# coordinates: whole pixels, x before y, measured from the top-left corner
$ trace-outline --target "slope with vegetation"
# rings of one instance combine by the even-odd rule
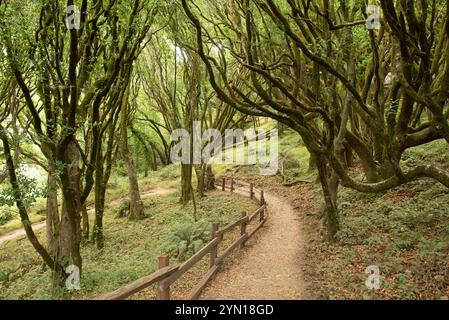
[[[294,132],[288,130],[280,139],[280,149],[281,159],[291,159],[284,162],[284,173],[270,179],[257,177],[258,167],[241,167],[231,166],[220,169],[237,178],[252,181],[275,194],[285,194],[285,201],[291,202],[300,218],[301,229],[305,238],[304,264],[300,264],[308,287],[309,298],[324,299],[449,299],[449,226],[447,218],[447,209],[443,204],[449,202],[449,193],[446,188],[431,181],[423,180],[385,192],[365,194],[344,187],[339,194],[339,210],[342,217],[342,225],[333,244],[322,240],[326,232],[324,224],[322,192],[316,179],[315,170],[309,168],[309,154]],[[433,161],[449,172],[448,158],[444,142],[438,141],[427,146],[414,148],[407,152],[403,166],[413,166]],[[364,283],[368,276],[364,270],[370,265],[376,265],[380,268],[381,290],[369,290]],[[362,170],[356,166],[353,170],[354,175],[362,175]]]
[[[310,258],[306,267],[313,291],[323,298],[444,298],[448,296],[448,253],[446,196],[449,185],[447,154],[449,139],[449,10],[448,1],[386,0],[366,1],[344,0],[301,1],[297,0],[189,0],[169,1],[147,0],[56,0],[40,1],[0,0],[0,233],[9,232],[20,225],[26,235],[26,245],[13,239],[0,249],[3,297],[85,297],[111,289],[143,273],[143,264],[127,268],[147,245],[152,260],[159,247],[172,243],[166,236],[177,223],[186,223],[192,236],[205,236],[195,228],[203,220],[226,219],[246,200],[215,194],[216,178],[235,175],[289,193],[303,215]],[[238,145],[239,139],[226,133],[226,129],[259,129],[280,129],[280,165],[276,177],[259,177],[254,165],[217,166],[198,155],[203,151],[223,151],[217,141],[226,137]],[[376,264],[382,271],[381,290],[366,291],[364,268]],[[66,292],[67,268],[78,271],[88,290],[82,293]],[[201,240],[183,241],[190,249],[169,249],[174,257],[186,257],[201,246]],[[179,193],[149,200],[146,193],[159,187],[176,188]],[[230,204],[221,217],[203,208],[229,200]],[[201,139],[195,125],[200,124],[202,133],[213,128],[221,133]],[[121,219],[111,219],[110,207],[118,203]],[[112,269],[118,273],[110,286],[102,282]],[[96,261],[108,261],[107,270],[94,270]],[[32,224],[45,219],[45,229],[34,230]],[[127,244],[136,255],[125,261]]]
[[[177,192],[162,196],[154,195],[142,197],[145,210],[145,219],[139,222],[131,221],[120,217],[121,206],[120,201],[106,209],[104,225],[106,237],[105,246],[102,252],[98,252],[92,244],[87,244],[83,247],[85,268],[80,292],[66,292],[52,288],[49,273],[26,239],[11,240],[0,246],[0,299],[57,299],[61,298],[80,299],[88,299],[116,289],[154,271],[157,267],[158,257],[163,254],[171,255],[172,263],[184,261],[210,240],[211,223],[218,223],[223,226],[240,217],[242,211],[251,212],[258,206],[246,197],[215,191],[197,203],[197,222],[193,218],[193,203],[183,207],[178,201],[180,194]],[[200,265],[182,279],[173,290],[175,297],[182,297],[188,293],[189,285],[200,279],[206,265]],[[176,184],[179,175],[175,167],[171,167],[162,174],[152,178],[152,186]],[[108,199],[113,199],[123,192],[124,178],[114,179],[109,189]],[[155,290],[151,289],[134,298],[154,299]],[[41,241],[46,236],[42,229],[36,233]],[[141,180],[143,186],[144,194],[148,189]],[[114,201],[107,200],[110,205]]]

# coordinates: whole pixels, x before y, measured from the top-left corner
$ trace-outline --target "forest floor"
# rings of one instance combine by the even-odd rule
[[[25,231],[22,227],[11,231],[3,235],[0,235],[0,247],[4,243],[9,240],[20,238],[24,238],[26,235]],[[151,196],[164,195],[171,193],[176,192],[176,189],[167,189],[159,187],[142,192],[141,195],[142,200],[147,198]],[[112,200],[106,204],[106,209],[116,207],[123,201],[122,197]],[[46,221],[42,221],[38,222],[32,224],[33,231],[35,232],[46,227]],[[94,210],[93,206],[88,206],[88,214],[91,214]]]
[[[303,280],[306,285],[306,298],[335,300],[362,299],[401,300],[416,299],[449,300],[449,226],[448,213],[449,191],[443,186],[429,179],[422,179],[385,192],[365,194],[340,186],[339,195],[340,229],[333,244],[325,240],[326,230],[322,210],[324,204],[320,186],[316,179],[316,172],[308,169],[308,154],[298,137],[289,131],[280,138],[280,153],[282,176],[262,177],[258,176],[258,168],[253,166],[229,166],[217,169],[222,175],[254,183],[257,187],[286,200],[285,203],[290,203],[298,219],[295,223],[300,225],[303,246],[302,261],[297,267],[302,269]],[[436,141],[424,147],[412,148],[405,153],[401,165],[406,170],[417,165],[432,163],[449,172],[449,154],[445,142]],[[368,266],[377,266],[380,271],[380,290],[369,290],[365,284],[368,277],[365,271]],[[361,167],[356,166],[351,169],[351,175],[358,180],[363,180]],[[226,282],[233,282],[234,273],[229,273]],[[264,241],[263,246],[270,245],[268,241]],[[278,264],[274,263],[272,269],[278,268]]]
[[[244,249],[225,262],[217,276],[213,279],[202,294],[201,299],[236,300],[250,300],[254,299],[261,300],[265,299],[274,300],[293,300],[306,298],[304,281],[302,271],[302,264],[304,260],[303,245],[303,234],[298,214],[288,202],[281,196],[271,193],[265,193],[265,198],[268,204],[268,220],[264,227],[247,243]]]
[[[202,299],[449,299],[449,228],[448,211],[449,193],[447,189],[431,180],[421,180],[378,194],[365,194],[341,187],[339,193],[340,229],[333,244],[325,241],[326,228],[322,213],[323,201],[320,187],[316,180],[316,172],[308,169],[308,153],[295,133],[287,132],[280,138],[280,149],[282,176],[262,177],[255,166],[218,166],[213,169],[217,177],[223,176],[254,183],[256,187],[265,191],[270,213],[266,224],[247,244],[246,248],[239,250],[225,261],[220,271],[203,292]],[[91,243],[83,246],[84,272],[81,291],[66,297],[50,290],[48,272],[29,243],[20,237],[2,244],[0,248],[0,299],[88,299],[116,289],[154,271],[157,267],[157,258],[162,254],[170,254],[172,263],[179,262],[176,253],[181,242],[174,236],[182,231],[209,230],[212,221],[224,226],[239,217],[242,211],[251,212],[258,206],[246,196],[214,191],[197,201],[199,222],[194,221],[192,203],[185,207],[180,206],[178,192],[152,197],[143,192],[147,218],[137,222],[114,217],[113,199],[121,198],[127,190],[126,176],[111,180],[109,191],[110,206],[105,215],[106,248],[101,254]],[[427,163],[435,163],[449,172],[449,155],[446,144],[437,141],[423,148],[413,148],[406,152],[401,165],[405,168]],[[183,299],[208,270],[208,260],[203,259],[171,287],[172,299]],[[159,170],[154,177],[140,180],[141,191],[159,187],[168,189],[179,185],[179,168],[172,166]],[[367,277],[365,269],[373,264],[380,268],[381,286],[380,290],[369,290],[365,284]],[[135,299],[155,299],[155,285],[130,298]],[[240,229],[226,236],[220,247],[225,248],[239,237]],[[355,166],[350,174],[359,180],[364,179],[359,167]],[[45,230],[37,230],[37,236],[44,242]]]
[[[179,184],[179,171],[176,166],[172,166],[148,180],[140,179],[146,218],[139,222],[117,217],[118,196],[126,193],[126,177],[111,180],[104,220],[105,248],[100,253],[92,243],[84,243],[82,248],[83,264],[83,274],[80,291],[65,293],[51,288],[50,273],[28,241],[22,236],[3,243],[0,247],[0,299],[90,299],[105,293],[113,291],[139,278],[152,273],[157,269],[158,257],[162,254],[169,254],[171,264],[183,261],[186,257],[180,257],[178,252],[182,246],[183,240],[178,237],[187,234],[201,232],[203,241],[208,242],[211,224],[217,222],[221,227],[237,219],[243,211],[252,212],[257,208],[257,204],[246,196],[218,191],[209,192],[206,197],[197,199],[197,213],[198,221],[194,222],[193,213],[194,209],[191,203],[184,207],[179,202],[180,192],[165,192]],[[172,299],[183,299],[208,269],[208,260],[204,259],[172,286]],[[153,286],[135,295],[130,299],[155,299],[155,287]],[[223,247],[229,245],[239,236],[239,232],[231,233],[224,239]],[[45,244],[45,228],[35,231],[41,242]],[[191,256],[190,250],[185,256]]]

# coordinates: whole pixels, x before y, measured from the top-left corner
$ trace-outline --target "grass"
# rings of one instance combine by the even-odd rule
[[[22,223],[19,218],[14,218],[5,224],[1,226],[0,227],[0,236],[8,233],[15,230],[20,229],[23,227]],[[37,213],[33,213],[29,215],[29,216],[31,223],[37,223],[45,220],[46,218],[45,216]]]
[[[139,177],[139,188],[142,190],[147,190],[151,188],[164,188],[166,189],[177,188],[180,184],[181,179],[179,166],[175,165],[170,165],[165,167],[164,167],[157,171],[149,171],[147,177]],[[117,169],[110,179],[108,184],[107,193],[108,196],[113,199],[122,197],[124,194],[128,194],[128,178],[126,170],[122,169]],[[90,201],[93,196],[93,192],[89,199]]]
[[[309,170],[309,154],[302,142],[298,134],[289,129],[285,129],[283,134],[279,136],[279,166],[282,166],[285,174],[288,179],[289,180],[284,182],[292,182],[298,179],[313,180],[314,172]],[[245,180],[261,180],[265,177],[260,176],[259,163],[255,165],[221,164],[216,164],[213,166],[214,172],[216,176],[230,176],[235,175]],[[248,145],[242,145],[234,150],[234,157],[243,154],[246,161],[247,159]],[[275,127],[275,123],[269,121],[261,124],[261,128],[267,131]]]
[[[286,130],[285,134],[281,136],[279,141],[280,161],[284,169],[284,174],[289,181],[285,182],[291,182],[298,179],[307,180],[312,180],[315,173],[313,170],[309,170],[309,162],[310,154],[304,146],[300,137],[298,134],[290,130]]]
[[[157,257],[162,254],[170,254],[172,263],[176,261],[177,248],[180,244],[173,241],[172,234],[185,226],[203,226],[209,230],[211,222],[218,222],[223,225],[238,218],[243,210],[250,212],[256,209],[257,205],[246,197],[214,191],[202,199],[198,199],[198,212],[199,220],[196,224],[193,220],[193,211],[192,204],[182,208],[179,204],[179,193],[148,198],[144,201],[147,218],[141,221],[130,221],[125,218],[117,218],[113,209],[107,210],[105,217],[105,247],[102,253],[98,252],[94,246],[87,244],[82,248],[83,264],[83,276],[81,284],[82,289],[69,296],[62,297],[58,291],[52,291],[50,284],[50,272],[43,266],[41,261],[29,243],[26,239],[8,241],[2,248],[0,252],[0,299],[56,299],[60,298],[75,299],[86,299],[94,297],[100,294],[112,291],[138,278],[151,273],[156,269]],[[45,234],[42,230],[37,233],[39,238],[44,241]],[[152,294],[148,293],[147,299],[152,298]],[[184,281],[193,281],[189,279]]]
[[[0,213],[5,211],[9,211],[13,213],[14,218],[2,225],[0,225],[0,236],[15,230],[22,228],[22,223],[19,217],[18,211],[16,207],[1,206],[0,209]],[[43,221],[46,219],[45,209],[46,207],[46,203],[45,199],[38,199],[34,205],[33,205],[31,210],[29,216],[31,223],[35,223]]]
[[[167,189],[176,188],[180,185],[180,171],[178,166],[174,165],[169,165],[157,171],[150,171],[147,177],[141,177],[139,180],[139,186],[140,190],[145,190],[157,188],[163,188]],[[128,194],[128,178],[125,171],[122,169],[116,169],[114,175],[112,175],[109,181],[107,191],[107,198],[111,200],[119,199]],[[46,216],[45,212],[46,208],[46,199],[38,198],[36,202],[27,210],[30,218],[31,223],[41,222],[45,220]],[[14,212],[15,217],[3,225],[0,225],[0,236],[15,230],[22,228],[22,223],[19,218],[16,206],[10,207],[5,206],[0,208],[0,210],[8,210]],[[87,200],[88,206],[93,204],[93,191]]]

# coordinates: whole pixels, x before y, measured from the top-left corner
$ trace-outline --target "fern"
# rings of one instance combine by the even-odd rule
[[[200,250],[209,239],[210,235],[207,230],[207,226],[202,222],[196,223],[183,225],[170,233],[170,239],[176,249],[176,256],[179,261],[184,261]]]

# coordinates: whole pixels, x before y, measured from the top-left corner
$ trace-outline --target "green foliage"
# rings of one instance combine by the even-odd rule
[[[17,214],[17,213],[13,211],[6,207],[7,208],[0,208],[0,226],[4,225],[8,222],[16,218]]]
[[[445,187],[428,180],[420,180],[384,193],[374,194],[362,194],[348,189],[342,188],[339,194],[339,202],[345,204],[340,207],[341,219],[341,229],[337,235],[337,244],[319,243],[319,255],[316,268],[319,273],[322,296],[331,299],[352,299],[356,298],[383,299],[439,299],[446,296],[449,283],[448,265],[449,247],[449,227],[447,207],[440,205],[449,201],[449,193]],[[444,143],[436,142],[429,148],[414,148],[408,151],[404,164],[411,162],[420,164],[431,159],[443,166],[445,159],[443,152]],[[363,284],[367,277],[362,271],[369,265],[378,265],[381,271],[382,281],[381,290],[373,292],[367,290]],[[360,276],[354,276],[355,270],[360,270]],[[332,259],[321,259],[321,254]]]
[[[128,199],[126,199],[122,201],[118,207],[114,209],[116,217],[119,218],[121,218],[126,216],[129,214],[130,206],[130,200]]]
[[[328,244],[316,235],[316,225],[320,220],[306,212],[313,222],[306,224],[310,235],[315,241],[308,244],[309,258],[313,260],[310,264],[309,275],[317,285],[316,289],[320,298],[329,299],[445,299],[449,285],[449,226],[447,206],[441,205],[449,202],[449,193],[447,188],[430,180],[422,179],[385,192],[373,194],[364,194],[343,187],[339,188],[339,209],[341,217],[341,229],[337,234],[335,244]],[[427,164],[431,162],[447,170],[448,166],[447,146],[444,141],[436,141],[424,146],[412,148],[406,152],[402,162],[403,166]],[[369,290],[363,285],[368,276],[363,271],[370,265],[378,265],[381,272],[381,290]],[[322,196],[316,186],[310,185],[315,194],[315,200],[318,204]],[[357,167],[353,175],[360,179]]]
[[[177,257],[178,261],[184,261],[197,252],[203,247],[205,243],[210,240],[210,232],[208,231],[209,225],[206,221],[202,221],[197,223],[184,224],[179,227],[174,231],[170,232],[169,237],[171,241],[171,252],[175,252],[175,256]]]
[[[174,180],[179,178],[180,176],[180,171],[178,167],[173,165],[171,166],[167,166],[163,168],[157,173],[160,179],[163,180]]]
[[[36,179],[31,178],[26,176],[21,170],[17,170],[16,174],[18,182],[22,197],[22,200],[26,208],[28,208],[35,203],[38,198],[47,196],[48,192],[46,187],[39,186]],[[15,205],[14,189],[9,185],[3,188],[0,192],[0,206],[9,206],[11,207]]]
[[[148,218],[140,221],[130,221],[126,219],[115,219],[114,208],[118,203],[105,211],[104,230],[107,239],[104,250],[101,254],[93,245],[85,244],[83,248],[83,273],[80,291],[74,292],[67,296],[58,291],[51,290],[50,271],[42,268],[41,260],[28,241],[16,240],[9,241],[2,245],[0,252],[0,299],[87,299],[116,289],[156,270],[158,257],[162,254],[171,254],[171,264],[176,261],[175,257],[180,260],[188,258],[208,241],[211,222],[217,222],[224,226],[239,217],[241,210],[254,211],[257,205],[247,197],[211,192],[204,198],[197,198],[198,213],[201,221],[197,223],[193,222],[192,215],[193,208],[191,204],[183,207],[179,204],[179,193],[162,196],[151,196],[143,200]],[[124,195],[120,182],[115,190],[108,189],[108,196],[114,195],[113,199]],[[45,243],[45,230],[41,229],[35,233],[41,241]],[[148,290],[144,299],[152,299],[153,290]],[[180,245],[184,239],[190,241],[190,245]],[[182,254],[180,257],[176,256],[179,246]],[[89,215],[92,223],[93,215]]]

